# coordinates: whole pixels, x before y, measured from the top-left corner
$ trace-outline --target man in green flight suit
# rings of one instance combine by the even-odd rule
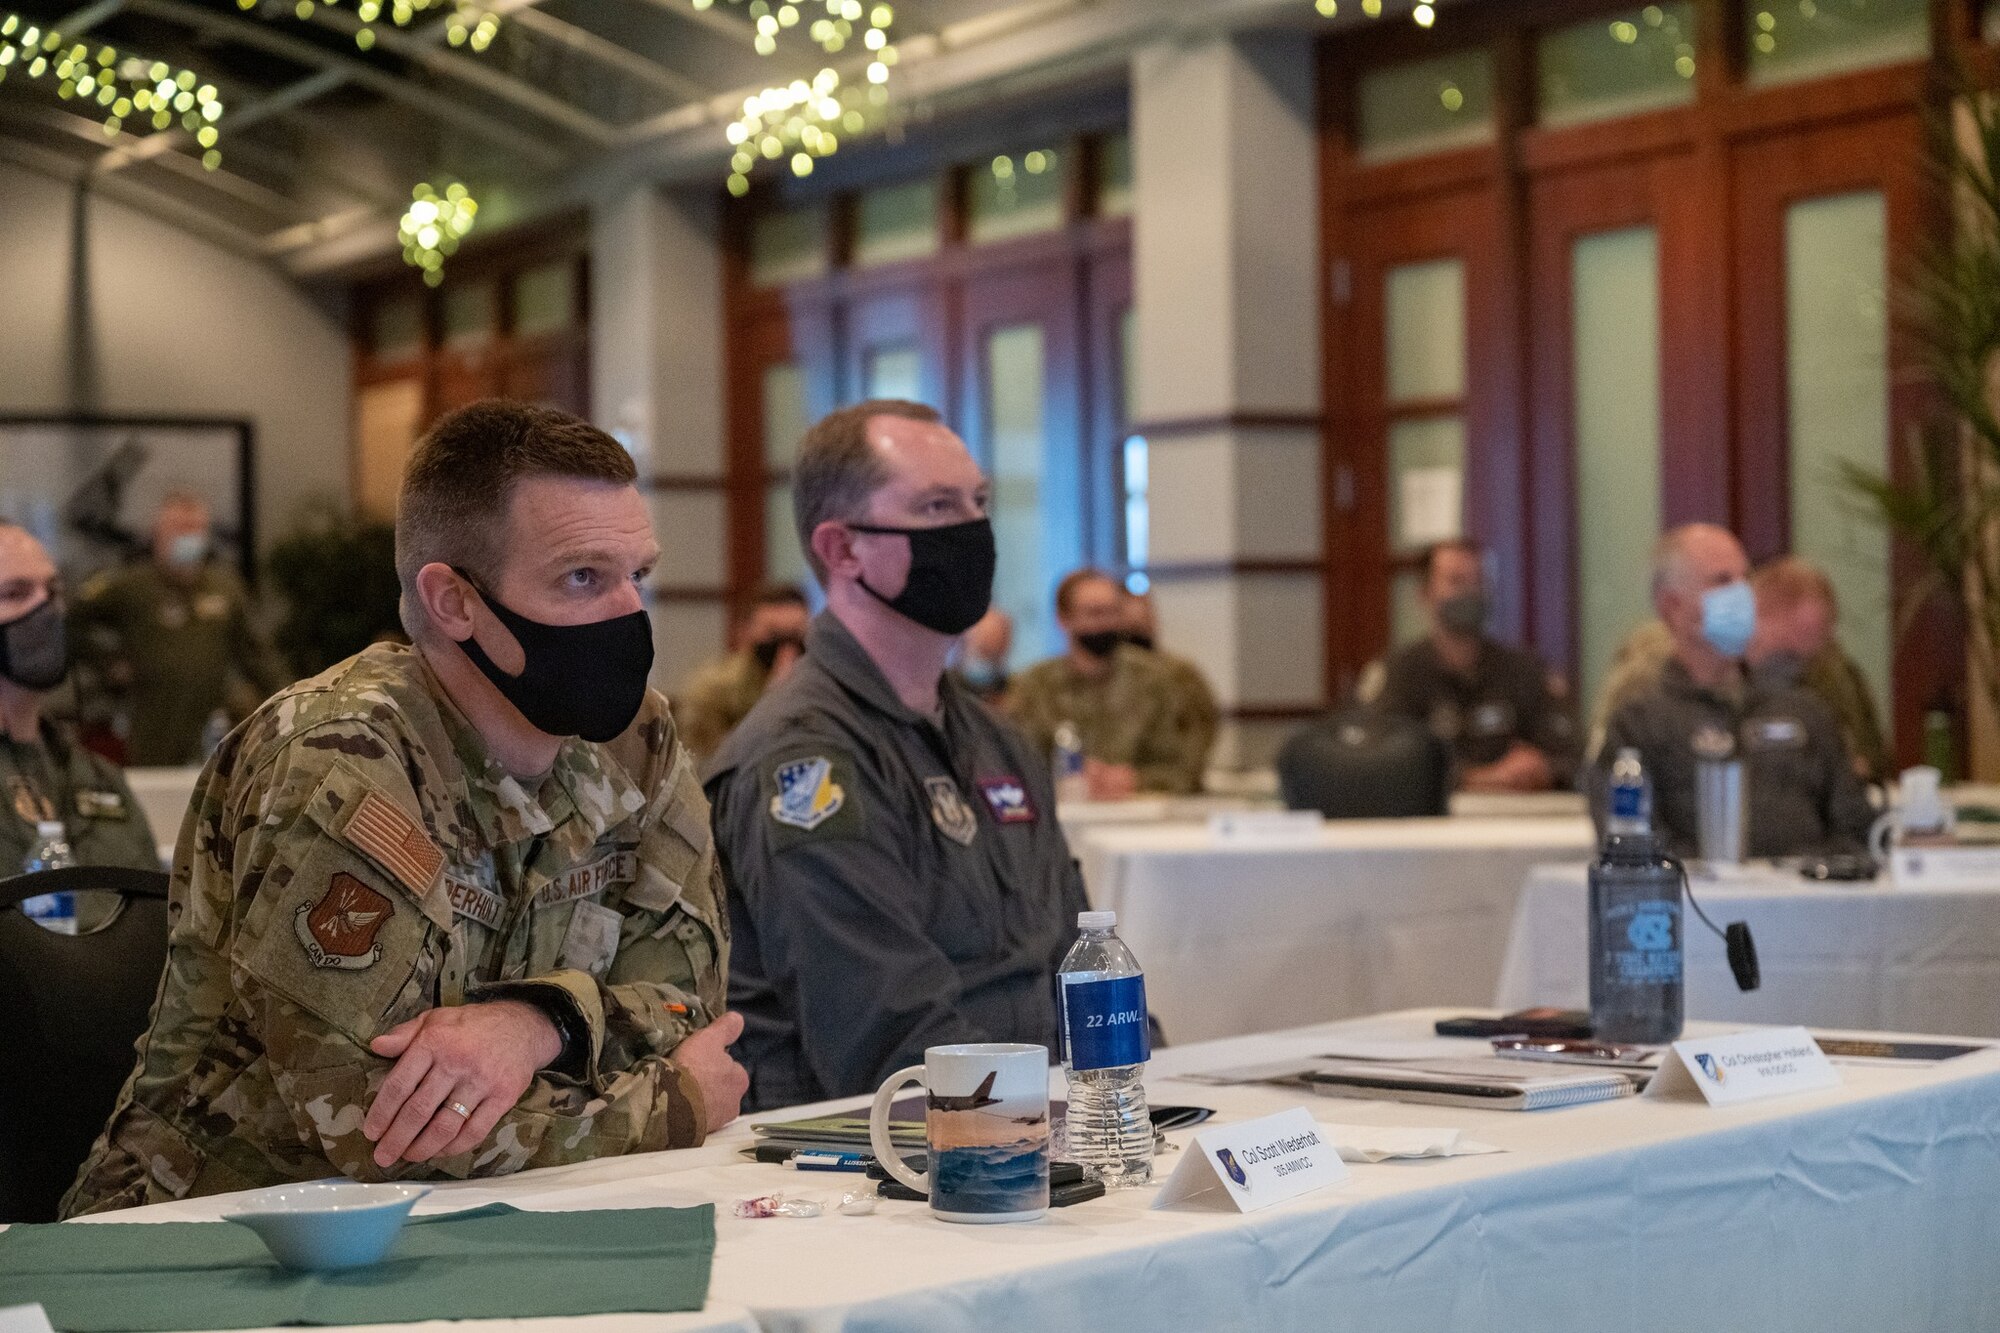
[[[729,921],[704,798],[660,696],[646,687],[654,646],[640,591],[659,553],[630,456],[603,432],[556,410],[486,401],[447,416],[415,448],[400,496],[396,549],[404,621],[415,646],[377,645],[270,700],[219,748],[203,772],[175,859],[167,972],[134,1073],[64,1205],[65,1216],[337,1174],[363,1179],[489,1176],[596,1157],[693,1145],[736,1114],[748,1077],[726,1052],[742,1021],[724,1013]]]
[[[68,674],[64,604],[56,567],[44,547],[27,530],[0,521],[0,801],[0,878],[17,873],[36,840],[38,823],[60,821],[79,863],[158,869],[160,862],[152,830],[118,769],[77,742],[76,737],[44,714],[45,702]]]
[[[172,766],[201,763],[204,729],[218,709],[233,719],[243,716],[293,678],[255,619],[243,580],[223,561],[213,558],[210,516],[205,502],[191,493],[177,492],[164,499],[154,524],[150,560],[96,574],[84,583],[76,610],[77,652],[94,677],[93,685],[112,694],[129,722],[125,762],[135,766]]]

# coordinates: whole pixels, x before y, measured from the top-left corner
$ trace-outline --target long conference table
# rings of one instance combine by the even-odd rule
[[[1823,1022],[1854,1028],[1927,1031],[2000,1038],[2000,886],[1964,890],[1896,888],[1886,875],[1870,883],[1818,883],[1770,865],[1726,868],[1692,881],[1698,900],[1718,926],[1743,919],[1754,933],[1763,977],[1759,990],[1741,994],[1730,977],[1724,947],[1691,913],[1685,916],[1686,1012],[1702,1019],[1783,1024]],[[1534,868],[1520,896],[1494,1001],[1505,1010],[1540,1003],[1587,1008],[1587,879],[1580,865],[1551,865]]]
[[[1427,1034],[1439,1009],[1164,1050],[1148,1072],[1153,1101],[1215,1107],[1221,1124],[1309,1104],[1317,1120],[1362,1125],[1455,1127],[1502,1153],[1353,1165],[1349,1181],[1247,1216],[1206,1208],[1151,1210],[1155,1189],[1127,1191],[1008,1227],[964,1227],[932,1220],[923,1204],[882,1201],[873,1215],[736,1220],[732,1201],[781,1190],[836,1202],[857,1177],[809,1176],[740,1158],[751,1132],[739,1122],[699,1150],[641,1155],[440,1187],[418,1209],[436,1213],[498,1201],[540,1210],[716,1204],[718,1240],[707,1309],[699,1314],[508,1322],[494,1327],[622,1333],[691,1333],[740,1328],[809,1333],[981,1330],[1313,1329],[1375,1333],[1476,1328],[1501,1333],[1681,1333],[1685,1330],[1966,1330],[1993,1327],[2000,1286],[1990,1238],[2000,1186],[2000,1050],[1938,1065],[1844,1068],[1842,1087],[1728,1108],[1633,1100],[1519,1114],[1322,1098],[1271,1086],[1208,1086],[1178,1076],[1310,1055],[1329,1040],[1406,1040]],[[122,1221],[211,1220],[232,1208],[230,1195],[118,1213]],[[1182,1155],[1169,1151],[1157,1164],[1164,1179]]]
[[[1532,866],[1557,861],[1585,862],[1595,844],[1589,820],[1581,815],[1338,821],[1268,840],[1228,837],[1204,823],[1102,824],[1078,828],[1072,841],[1093,907],[1117,911],[1120,932],[1146,972],[1149,1006],[1174,1042],[1201,1041],[1423,1005],[1490,1003],[1521,888]]]

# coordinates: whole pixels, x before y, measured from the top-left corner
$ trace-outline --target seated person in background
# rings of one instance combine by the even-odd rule
[[[1092,800],[1124,799],[1142,793],[1190,794],[1200,791],[1212,738],[1184,708],[1174,672],[1155,654],[1124,641],[1127,619],[1123,588],[1105,572],[1085,568],[1066,575],[1056,590],[1056,615],[1070,642],[1066,655],[1040,662],[1015,678],[1008,700],[1008,712],[1028,735],[1048,772],[1058,729],[1066,722],[1076,728],[1086,759],[1085,775]]]
[[[1204,759],[1212,751],[1219,727],[1220,716],[1217,701],[1204,675],[1193,662],[1159,647],[1157,611],[1151,591],[1136,594],[1122,587],[1124,614],[1123,637],[1129,645],[1155,653],[1171,675],[1181,722],[1179,728],[1188,738],[1189,749],[1198,748]]]
[[[1763,565],[1750,577],[1757,604],[1757,627],[1746,658],[1755,677],[1774,685],[1800,685],[1824,701],[1838,720],[1859,776],[1865,781],[1887,780],[1893,773],[1893,765],[1867,681],[1833,636],[1838,616],[1837,596],[1828,576],[1816,566],[1797,556],[1784,556]]]
[[[555,410],[489,400],[445,416],[413,450],[399,498],[396,543],[402,617],[414,646],[375,645],[271,700],[222,744],[203,772],[173,870],[167,967],[134,1073],[63,1206],[67,1216],[333,1175],[365,1179],[488,1176],[612,1155],[694,1145],[737,1113],[745,1076],[726,1054],[741,1022],[724,1013],[728,936],[705,804],[661,698],[645,686],[654,648],[639,589],[659,555],[630,454],[593,426]]]
[[[64,604],[56,568],[44,547],[25,529],[0,521],[0,730],[0,794],[7,806],[0,814],[0,879],[20,873],[26,856],[37,843],[37,823],[60,820],[78,863],[158,870],[161,864],[152,830],[120,771],[43,714],[48,696],[69,673]]]
[[[1757,623],[1755,598],[1746,579],[1747,559],[1733,534],[1713,525],[1691,524],[1668,533],[1655,550],[1653,580],[1655,609],[1673,638],[1673,653],[1652,690],[1623,704],[1613,713],[1592,772],[1593,812],[1602,828],[1609,771],[1621,748],[1635,747],[1652,781],[1655,831],[1675,855],[1694,855],[1698,845],[1695,768],[1697,753],[1731,750],[1743,760],[1747,813],[1746,854],[1756,858],[1859,849],[1874,817],[1833,714],[1819,698],[1795,685],[1758,679],[1741,665]]]
[[[759,591],[735,632],[736,650],[698,669],[672,704],[672,713],[682,741],[699,761],[711,756],[767,689],[784,679],[803,652],[810,615],[807,599],[797,587],[777,585]]]
[[[96,687],[118,699],[126,724],[124,763],[135,767],[201,764],[208,723],[219,711],[229,722],[243,717],[293,678],[259,623],[248,592],[233,568],[215,555],[210,514],[203,499],[179,491],[165,498],[157,515],[148,559],[96,574],[83,584],[75,611],[76,648]]]
[[[731,1004],[745,1019],[739,1055],[750,1072],[750,1109],[866,1093],[935,1044],[987,1041],[1056,1043],[1055,976],[1086,900],[1055,813],[1049,773],[1040,755],[945,671],[956,641],[988,608],[995,565],[988,482],[962,443],[927,406],[875,400],[831,414],[805,433],[791,478],[799,537],[829,597],[797,671],[762,699],[714,760],[706,783],[732,904]]]
[[[1378,694],[1360,700],[1424,723],[1454,750],[1457,789],[1479,792],[1537,792],[1568,783],[1574,774],[1574,726],[1567,707],[1566,692],[1532,653],[1498,643],[1485,633],[1489,611],[1482,550],[1470,541],[1454,540],[1431,546],[1424,559],[1421,599],[1431,625],[1428,636],[1397,651],[1388,659]]]
[[[1011,651],[1013,619],[997,606],[991,608],[962,636],[953,670],[960,683],[982,701],[996,708],[1003,707],[1009,684],[1008,663]]]
[[[1674,651],[1673,635],[1657,618],[1642,621],[1628,633],[1615,652],[1604,680],[1593,703],[1586,748],[1586,762],[1594,764],[1601,753],[1605,732],[1612,714],[1625,703],[1649,693],[1657,687],[1661,672]]]

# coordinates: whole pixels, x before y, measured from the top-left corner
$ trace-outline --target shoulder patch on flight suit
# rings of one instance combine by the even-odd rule
[[[443,867],[444,855],[419,822],[394,802],[370,789],[347,818],[341,832],[345,840],[377,860],[419,898],[433,885]]]
[[[211,592],[197,595],[193,602],[193,611],[198,618],[210,620],[223,619],[229,614],[230,604],[228,599],[224,594]]]
[[[863,827],[863,813],[853,761],[844,754],[830,749],[781,753],[761,765],[760,786],[774,850],[810,841],[859,836]]]
[[[846,796],[843,786],[833,781],[833,760],[823,756],[812,756],[782,763],[772,773],[776,791],[770,802],[771,817],[778,823],[808,831],[816,829],[837,814],[845,804]]]
[[[1753,748],[1764,750],[1799,747],[1805,745],[1806,729],[1799,719],[1787,715],[1755,719],[1748,724],[1749,741]]]
[[[978,785],[996,821],[1003,824],[1036,822],[1037,812],[1024,783],[1015,776],[980,779]]]
[[[383,951],[375,938],[395,911],[391,900],[346,871],[333,874],[327,888],[317,901],[300,907],[295,914],[295,933],[315,967],[362,970],[372,966],[381,959]]]
[[[26,778],[17,775],[9,778],[7,783],[10,800],[15,812],[24,823],[33,824],[53,820],[58,815],[52,804],[36,790]]]
[[[1504,735],[1514,731],[1516,720],[1514,710],[1511,704],[1503,700],[1483,702],[1475,708],[1471,716],[1470,731],[1476,737],[1487,737]]]

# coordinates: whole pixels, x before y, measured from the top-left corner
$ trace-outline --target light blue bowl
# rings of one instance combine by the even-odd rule
[[[430,1186],[398,1184],[367,1184],[339,1179],[269,1187],[243,1196],[237,1209],[224,1217],[256,1232],[278,1263],[296,1270],[336,1271],[379,1263],[392,1247],[414,1204],[430,1192]]]

